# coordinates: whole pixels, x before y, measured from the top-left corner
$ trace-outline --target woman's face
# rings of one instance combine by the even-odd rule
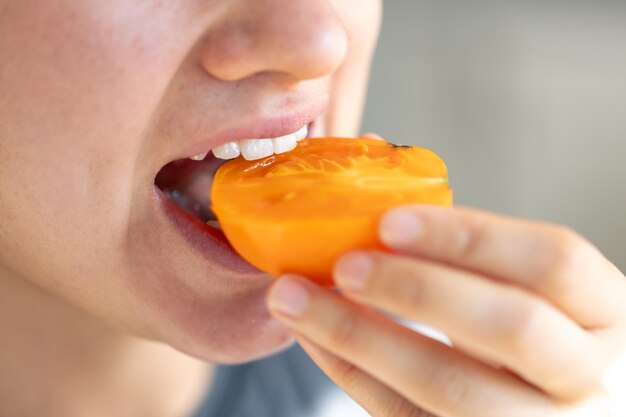
[[[291,342],[288,331],[268,316],[263,298],[271,279],[248,266],[227,246],[219,232],[201,222],[203,215],[187,216],[165,196],[179,187],[178,199],[205,206],[214,161],[168,163],[200,154],[228,141],[282,136],[309,125],[313,135],[354,135],[358,127],[370,61],[379,25],[381,0],[109,0],[0,0],[0,275],[22,278],[110,323],[141,336],[161,340],[198,357],[219,362],[239,362],[270,353]]]

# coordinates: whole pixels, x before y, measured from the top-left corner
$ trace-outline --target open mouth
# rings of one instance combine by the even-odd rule
[[[164,166],[158,173],[155,179],[155,184],[177,207],[213,229],[220,229],[219,223],[211,208],[211,202],[210,198],[213,179],[218,168],[228,161],[241,155],[246,159],[251,160],[261,159],[276,154],[288,152],[296,147],[298,141],[308,137],[312,127],[312,122],[296,132],[280,137],[268,139],[247,139],[226,143],[216,147],[207,152],[187,158],[175,160]]]

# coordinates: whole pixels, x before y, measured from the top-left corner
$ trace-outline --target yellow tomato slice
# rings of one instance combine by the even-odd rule
[[[452,192],[449,188],[445,163],[433,152],[424,148],[399,146],[371,139],[333,138],[316,138],[301,141],[296,149],[285,154],[275,155],[256,161],[247,161],[240,157],[225,164],[216,172],[211,195],[212,207],[228,240],[242,257],[261,270],[275,276],[285,273],[300,274],[325,286],[332,286],[331,272],[335,261],[346,252],[359,249],[384,249],[377,236],[378,224],[385,211],[396,206],[416,203],[452,205]]]

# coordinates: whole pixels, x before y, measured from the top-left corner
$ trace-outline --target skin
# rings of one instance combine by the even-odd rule
[[[271,282],[268,276],[246,281],[189,247],[174,227],[153,210],[152,181],[161,166],[193,149],[197,136],[209,136],[261,116],[322,103],[326,108],[316,134],[355,135],[381,10],[378,0],[245,0],[154,2],[47,0],[0,0],[0,275],[0,370],[0,415],[23,416],[161,416],[188,415],[206,389],[207,363],[238,363],[282,350],[296,336],[319,365],[374,416],[483,416],[487,415],[606,416],[616,393],[626,369],[615,360],[624,353],[626,292],[623,275],[582,238],[565,229],[463,209],[409,208],[402,221],[385,218],[380,234],[393,253],[349,255],[338,264],[335,276],[344,293],[335,295],[294,277],[279,280],[269,293],[270,316],[263,299]],[[453,339],[455,349],[431,342],[376,313],[370,306],[442,328]],[[422,219],[422,237],[410,236],[410,219]],[[356,291],[348,288],[359,271],[370,279]]]
[[[463,417],[530,416],[563,417],[626,416],[623,388],[626,381],[626,280],[623,274],[586,240],[565,227],[505,217],[466,208],[412,206],[391,210],[381,221],[379,235],[392,253],[362,252],[348,253],[337,262],[333,275],[342,293],[338,295],[293,275],[281,278],[271,289],[268,302],[274,314],[293,328],[301,344],[321,368],[376,417],[413,417],[420,416]],[[439,328],[451,338],[453,347],[428,338],[393,321],[381,312]]]
[[[0,370],[0,416],[188,415],[206,390],[209,363],[239,363],[268,355],[294,343],[290,330],[268,313],[264,298],[272,279],[262,275],[241,277],[222,264],[241,262],[230,258],[220,263],[190,246],[176,227],[154,203],[153,181],[160,168],[172,160],[210,149],[206,139],[252,121],[311,107],[325,108],[317,123],[317,134],[355,135],[359,124],[368,73],[380,19],[379,0],[276,0],[150,1],[0,0],[0,187]]]

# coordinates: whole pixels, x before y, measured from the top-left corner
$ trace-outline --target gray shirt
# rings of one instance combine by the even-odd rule
[[[317,367],[297,345],[281,353],[255,362],[233,366],[218,366],[210,392],[194,417],[297,417],[310,415],[316,404],[327,391],[337,388]]]

